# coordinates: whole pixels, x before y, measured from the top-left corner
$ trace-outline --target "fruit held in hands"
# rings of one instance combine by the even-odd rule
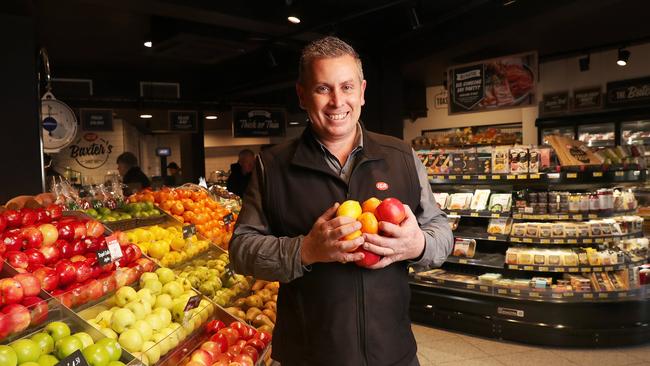
[[[362,248],[358,248],[355,252],[360,252],[364,254],[364,258],[360,260],[355,261],[355,262],[358,266],[367,268],[377,263],[381,258],[380,256],[374,253],[368,251]]]
[[[375,197],[371,197],[362,203],[362,212],[368,212],[374,214],[377,207],[381,202],[382,201]]]
[[[403,203],[395,198],[386,198],[378,205],[375,211],[375,215],[379,221],[384,221],[392,223],[398,225],[406,218],[406,214]]]
[[[378,221],[374,214],[370,212],[364,212],[356,219],[362,224],[361,231],[362,233],[377,234],[379,230],[378,227]]]
[[[362,213],[362,208],[358,201],[351,200],[347,200],[340,204],[337,210],[337,216],[346,216],[355,219]]]

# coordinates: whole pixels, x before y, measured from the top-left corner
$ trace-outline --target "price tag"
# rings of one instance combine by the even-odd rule
[[[534,267],[532,266],[525,266],[522,268],[526,271],[533,271],[534,269]]]
[[[450,212],[449,215],[456,216],[458,216],[458,213],[456,212]]]
[[[467,261],[469,260],[465,259],[462,258],[457,261],[462,264],[466,264],[469,262]]]
[[[437,175],[436,174],[435,179],[440,180],[444,180],[445,176],[444,178],[444,175]]]
[[[511,265],[513,264],[507,266],[509,267],[507,268],[517,270],[519,269],[519,266],[517,265]]]
[[[604,239],[602,238],[596,238],[595,241],[597,243],[603,243],[604,241]]]
[[[588,217],[590,219],[597,219],[598,217],[598,215],[596,214],[589,214]]]
[[[448,178],[450,180],[456,180],[457,176],[456,178],[456,175],[449,175]]]
[[[579,268],[575,267],[571,267],[567,270],[570,272],[579,272]]]
[[[583,243],[590,244],[588,243],[593,243],[593,241],[594,240],[585,238],[584,240],[583,238]]]
[[[474,289],[477,287],[473,284],[467,284],[466,287],[468,289]]]
[[[603,270],[603,268],[601,267],[594,267],[593,270],[593,272],[602,272]]]
[[[580,214],[575,214],[571,217],[575,220],[582,220],[582,215]]]
[[[471,176],[469,175],[463,175],[462,178],[464,180],[471,180]]]
[[[583,296],[583,298],[588,299],[593,299],[593,294],[591,293],[584,293]]]
[[[563,244],[566,242],[562,239],[555,239],[554,238],[553,243],[558,244]]]
[[[533,239],[531,238],[523,238],[523,242],[528,243],[532,243],[533,241]]]
[[[501,178],[501,176],[499,175],[492,175],[492,180],[500,180]]]
[[[577,177],[577,173],[567,173],[566,176],[567,178],[572,179],[578,178]]]
[[[581,272],[591,272],[591,268],[589,267],[582,267],[581,270]]]
[[[624,176],[624,172],[622,171],[616,171],[615,174],[616,177],[620,177]]]
[[[593,172],[593,177],[603,177],[603,172]]]
[[[538,174],[531,174],[530,177],[530,179],[540,179],[540,175]]]
[[[524,174],[520,175],[519,176],[518,174],[517,179],[523,180],[528,179],[528,175]]]
[[[486,180],[487,178],[487,176],[485,175],[479,175],[478,178],[480,180]]]
[[[507,294],[507,290],[505,289],[498,289],[498,293],[501,294]]]
[[[536,292],[530,292],[529,295],[531,297],[540,297],[540,294]]]
[[[567,243],[572,244],[576,244],[577,242],[577,240],[575,239],[567,239]]]
[[[564,272],[565,270],[565,268],[563,267],[554,267],[553,270],[555,272]]]
[[[98,265],[101,266],[112,263],[111,253],[109,249],[105,248],[100,250],[96,252]]]
[[[543,272],[547,272],[549,271],[549,267],[545,267],[545,266],[543,267],[539,267],[539,271]]]
[[[563,293],[563,296],[566,297],[573,297],[574,295],[574,293],[572,292],[567,292]]]
[[[633,175],[638,176],[640,175],[640,171],[636,170],[637,171],[633,171]]]
[[[513,242],[519,242],[521,241],[520,238],[519,238],[514,237],[510,239],[512,243]]]
[[[550,243],[550,239],[540,239],[540,243],[544,244],[548,244]]]
[[[620,292],[617,294],[619,298],[624,298],[628,296],[629,295],[625,292]]]
[[[494,213],[490,215],[492,216],[490,217],[495,218],[499,218],[501,215],[497,213]]]
[[[512,180],[516,179],[516,175],[507,175],[507,180]]]
[[[201,300],[201,295],[196,295],[189,298],[184,310],[186,312],[195,308],[197,308]]]
[[[496,241],[497,239],[497,237],[493,236],[488,236],[488,240]]]
[[[113,262],[119,260],[123,255],[121,248],[118,241],[117,242],[117,238],[116,234],[112,234],[106,238],[107,245],[108,251],[109,249],[111,259]]]
[[[479,217],[479,213],[477,212],[471,212],[470,216],[473,217]]]
[[[196,228],[194,224],[191,224],[183,226],[182,230],[184,239],[187,239],[196,234]]]
[[[558,219],[561,220],[567,220],[569,219],[569,215],[558,215]]]
[[[511,289],[511,293],[514,294],[520,294],[520,290],[518,289]]]
[[[444,280],[440,279],[436,279],[436,282],[439,284],[443,284],[444,282]]]
[[[520,214],[513,214],[513,218],[516,219],[521,219],[522,217],[522,215]]]
[[[234,217],[233,213],[229,213],[223,217],[224,224],[227,225],[228,225],[233,222],[234,218]]]
[[[604,268],[606,272],[607,271],[613,271],[614,269],[614,267],[610,266]]]
[[[480,290],[484,292],[488,292],[488,287],[486,286],[480,286]]]
[[[81,352],[81,350],[77,350],[71,354],[67,357],[66,357],[56,364],[56,366],[88,366],[88,363]]]

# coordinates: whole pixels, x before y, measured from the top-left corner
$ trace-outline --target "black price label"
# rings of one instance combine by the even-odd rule
[[[96,252],[98,264],[101,266],[109,264],[112,262],[111,251],[107,248],[100,250]]]
[[[192,236],[196,234],[196,228],[194,224],[190,224],[190,225],[183,226],[182,230],[184,239],[187,239]]]
[[[230,213],[223,217],[224,224],[229,225],[234,219],[234,215],[231,213]]]
[[[201,295],[197,295],[190,297],[190,299],[188,301],[184,310],[186,312],[195,308],[197,308],[201,300]]]
[[[56,366],[89,366],[87,361],[84,357],[81,351],[82,350],[77,350],[62,360],[58,363],[57,362]]]

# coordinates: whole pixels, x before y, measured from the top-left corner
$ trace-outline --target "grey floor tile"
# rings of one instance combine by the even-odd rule
[[[617,366],[624,366],[633,364],[642,361],[637,358],[623,352],[618,348],[616,349],[583,349],[553,350],[552,352],[565,358],[578,365],[582,365]]]
[[[459,338],[452,338],[443,340],[433,341],[423,344],[418,344],[418,356],[421,362],[428,362],[436,364],[436,365],[445,362],[458,361],[479,358],[485,358],[489,355],[467,342]]]
[[[523,365],[530,366],[546,366],[550,365],[557,366],[566,366],[575,365],[574,363],[559,355],[548,350],[536,350],[529,352],[524,352],[507,355],[496,356],[495,358],[506,366],[519,366]]]

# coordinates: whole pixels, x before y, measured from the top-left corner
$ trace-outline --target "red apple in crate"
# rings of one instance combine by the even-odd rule
[[[109,263],[101,266],[99,266],[99,267],[103,273],[108,273],[112,272],[115,268],[115,264],[112,262]]]
[[[129,277],[128,270],[127,268],[117,268],[114,273],[114,277],[116,282],[117,288],[122,287],[128,284]]]
[[[83,240],[80,239],[78,240],[73,241],[72,246],[72,256],[76,256],[79,255],[83,256],[86,250],[86,245]]]
[[[130,254],[131,259],[130,262],[132,262],[136,261],[142,257],[142,253],[141,248],[134,244],[129,244],[128,247],[132,252],[131,256]]]
[[[29,268],[33,268],[35,269],[37,268],[45,265],[46,261],[44,254],[38,249],[37,249],[31,248],[33,249],[28,249],[24,252],[27,256],[27,257]]]
[[[271,343],[272,339],[272,335],[269,333],[263,331],[259,331],[254,337],[254,339],[258,339],[262,341],[265,345],[266,346]]]
[[[48,311],[48,306],[46,301],[36,296],[30,297],[25,297],[22,303],[31,313],[31,325],[38,325],[42,323],[47,319]]]
[[[248,340],[246,344],[247,346],[248,347],[254,347],[258,352],[258,354],[263,352],[266,346],[265,343],[258,339],[255,338]]]
[[[222,353],[218,344],[214,342],[210,341],[208,341],[203,343],[200,347],[200,349],[205,351],[205,352],[209,353],[213,360],[218,354]]]
[[[35,227],[31,226],[23,229],[22,232],[24,247],[28,249],[31,248],[40,248],[43,243],[43,236],[40,230]]]
[[[86,281],[91,278],[92,270],[90,265],[85,261],[85,257],[84,256],[84,260],[75,262],[73,264],[75,268],[76,276],[76,277],[75,281],[78,283],[82,283]]]
[[[89,252],[96,252],[104,248],[105,246],[105,240],[103,237],[95,238],[87,238],[83,240],[86,244],[86,251]]]
[[[73,244],[67,241],[62,239],[58,239],[55,243],[55,244],[60,251],[61,253],[61,257],[64,258],[69,258],[73,256]]]
[[[215,333],[217,334],[213,334],[210,338],[210,341],[216,343],[219,349],[220,353],[224,353],[227,352],[228,346],[229,348],[228,340],[225,335],[220,333]]]
[[[153,261],[147,258],[141,258],[136,261],[139,265],[143,266],[142,267],[144,272],[151,272],[154,270],[155,264]]]
[[[230,327],[225,327],[227,328],[222,329],[217,333],[219,334],[223,334],[226,338],[228,342],[228,347],[230,347],[235,344],[239,337],[239,333],[234,329]]]
[[[76,222],[75,222],[73,226],[74,228],[74,240],[77,240],[85,238],[87,231],[85,223],[78,221]]]
[[[29,264],[27,255],[23,252],[17,251],[8,251],[5,255],[8,263],[13,267],[17,269],[21,268],[26,269]]]
[[[26,297],[36,296],[39,294],[41,287],[40,281],[35,275],[28,273],[23,274],[18,274],[13,277],[16,281],[20,282],[23,289],[23,296]]]
[[[51,220],[59,220],[62,216],[63,210],[61,206],[54,204],[47,206],[46,210]]]
[[[85,287],[80,283],[74,283],[65,288],[65,290],[67,295],[71,295],[72,306],[77,306],[83,304],[88,301],[88,295],[85,290]]]
[[[117,288],[117,283],[115,278],[114,273],[104,273],[99,279],[99,280],[102,285],[104,294],[105,293],[112,292],[116,290]]]
[[[102,284],[99,280],[95,279],[90,279],[84,286],[88,296],[88,300],[94,300],[98,299],[103,296],[104,293]]]
[[[21,226],[24,227],[30,226],[34,225],[37,221],[38,217],[36,213],[33,209],[26,208],[22,208],[24,209],[21,209],[22,217]]]
[[[0,240],[0,256],[4,256],[7,250],[7,247],[3,240]]]
[[[403,203],[395,198],[386,198],[378,205],[375,211],[375,215],[379,221],[384,221],[392,223],[398,225],[406,218],[406,214]]]
[[[38,208],[34,210],[37,218],[36,223],[42,224],[51,222],[51,218],[49,216],[47,212],[44,208]]]
[[[65,306],[69,308],[73,307],[72,295],[71,293],[64,290],[59,290],[52,291],[52,296],[56,298]]]
[[[11,334],[12,330],[12,323],[9,321],[8,316],[1,312],[0,313],[0,341],[1,341],[10,334]]]
[[[5,231],[4,230],[7,228],[7,220],[4,215],[0,215],[0,233]]]
[[[259,357],[259,353],[256,348],[248,345],[242,348],[241,355],[246,355],[250,356],[253,362],[253,364],[256,363]]]
[[[59,287],[66,286],[74,282],[76,278],[76,269],[73,263],[66,259],[63,259],[56,263],[55,268],[54,268],[58,275],[59,279]]]
[[[4,278],[0,280],[0,305],[5,305],[17,303],[21,302],[24,296],[24,292],[22,286],[19,281],[12,278]]]
[[[117,240],[120,245],[125,245],[129,244],[129,242],[128,237],[126,233],[121,231],[118,231],[114,232],[114,236],[115,235]]]
[[[206,324],[205,328],[207,333],[215,333],[224,328],[225,328],[225,324],[223,321],[214,319],[216,320],[212,320]]]
[[[231,328],[236,330],[238,332],[239,338],[243,340],[245,345],[245,341],[251,338],[252,338],[253,334],[250,327],[249,327],[243,323],[239,322],[232,322],[230,326]]]
[[[231,355],[226,353],[222,353],[217,356],[212,365],[213,366],[229,366],[232,360],[232,356]]]
[[[254,362],[250,355],[240,353],[234,357],[233,356],[232,362],[235,363],[239,363],[243,366],[254,366]]]
[[[29,310],[23,305],[19,304],[11,304],[3,307],[1,312],[5,314],[5,320],[8,320],[11,324],[12,332],[15,333],[20,332],[24,330],[29,326],[31,319]]]
[[[101,237],[104,233],[105,229],[103,225],[98,221],[94,220],[90,220],[86,222],[86,235],[90,237],[97,238]]]
[[[42,267],[33,272],[34,276],[38,278],[40,283],[43,290],[48,291],[53,291],[58,287],[59,279],[58,275],[54,269],[47,267]]]
[[[59,248],[55,246],[44,246],[38,249],[43,255],[45,260],[44,264],[47,265],[51,265],[55,263],[59,260],[61,259],[61,252]]]
[[[17,228],[21,226],[22,222],[22,214],[19,212],[15,210],[7,210],[5,211],[4,211],[2,215],[3,215],[7,222],[7,227],[10,228]]]
[[[74,239],[74,233],[75,233],[72,223],[60,222],[57,227],[58,233],[58,239],[70,242]]]
[[[211,355],[207,352],[201,349],[199,349],[194,351],[191,355],[190,360],[196,362],[197,362],[205,366],[211,366],[213,362],[213,359]]]
[[[49,223],[46,223],[39,226],[38,229],[41,233],[43,237],[43,245],[45,246],[49,246],[54,244],[54,243],[58,238],[58,232],[57,228],[53,225]]]
[[[4,246],[5,244],[6,251],[18,251],[22,250],[23,242],[22,234],[16,230],[12,230],[4,233],[2,239]]]
[[[75,255],[68,259],[73,263],[82,261],[86,261],[87,257],[84,255]]]

